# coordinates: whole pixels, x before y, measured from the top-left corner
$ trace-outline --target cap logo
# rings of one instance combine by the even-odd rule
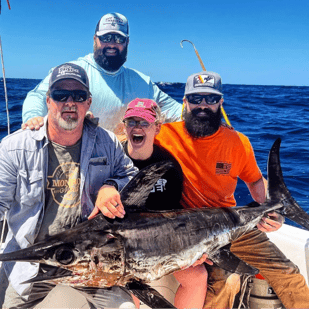
[[[201,75],[195,76],[193,82],[193,87],[204,87],[206,86],[214,88],[215,82],[214,76],[213,75],[203,74]]]
[[[58,70],[58,76],[63,75],[74,73],[79,73],[79,70],[78,69],[74,69],[74,68],[68,65],[67,65],[60,67]]]
[[[139,103],[138,101],[135,107],[145,107],[145,106],[143,101],[139,101]]]
[[[115,27],[116,25],[117,24],[122,25],[124,24],[122,19],[117,17],[111,17],[107,18],[104,24],[111,24],[111,26]]]

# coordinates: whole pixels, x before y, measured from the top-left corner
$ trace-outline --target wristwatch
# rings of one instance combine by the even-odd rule
[[[103,184],[103,185],[107,185],[114,186],[118,192],[118,185],[116,181],[110,180],[106,180]]]

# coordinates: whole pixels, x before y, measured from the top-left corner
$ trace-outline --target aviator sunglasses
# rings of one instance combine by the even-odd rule
[[[197,104],[195,105],[201,104],[203,99],[205,99],[205,102],[209,105],[213,105],[219,103],[222,97],[221,95],[213,94],[202,95],[198,94],[191,94],[186,96],[187,101],[191,104]]]
[[[99,40],[103,43],[107,43],[111,42],[112,38],[114,39],[115,43],[120,44],[122,44],[126,42],[126,37],[125,37],[121,35],[116,33],[117,34],[107,34],[100,36],[98,36]]]
[[[126,126],[131,128],[135,127],[139,125],[143,128],[148,128],[151,124],[149,122],[142,120],[143,121],[129,120],[125,120],[122,122],[124,122]]]
[[[70,98],[68,97],[72,97],[73,101],[76,102],[81,102],[79,103],[86,101],[88,98],[88,92],[83,90],[53,90],[51,93],[51,98],[55,101],[61,102],[65,102]]]

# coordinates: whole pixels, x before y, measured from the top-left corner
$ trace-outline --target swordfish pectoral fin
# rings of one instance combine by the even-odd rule
[[[223,269],[230,272],[235,273],[242,275],[254,275],[260,272],[259,271],[259,270],[251,266],[245,262],[240,259],[229,250],[230,246],[226,246],[221,248],[220,248],[217,253],[214,254],[216,255],[211,255],[210,259],[218,266]]]
[[[279,210],[275,210],[285,217],[288,218],[308,230],[309,230],[309,216],[298,204],[294,199],[286,186],[284,182],[283,177],[280,161],[279,152],[281,140],[279,137],[274,143],[270,151],[268,161],[268,184],[267,199],[266,203],[273,205],[277,204],[282,206]]]
[[[36,277],[30,279],[24,282],[23,283],[23,284],[30,283],[53,280],[59,278],[70,276],[73,274],[72,271],[57,267],[40,263],[40,270]]]
[[[139,281],[134,280],[133,282],[127,283],[126,288],[135,296],[144,303],[151,308],[176,308],[169,302],[157,291],[148,285],[143,283]]]
[[[147,199],[152,189],[155,184],[170,168],[174,166],[172,161],[167,160],[154,163],[140,170],[138,174],[134,176],[132,180],[124,187],[120,193],[122,203],[125,205],[128,211],[132,211],[136,208],[140,208],[144,206]]]

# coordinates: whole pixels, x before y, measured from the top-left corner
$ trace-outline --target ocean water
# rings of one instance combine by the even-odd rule
[[[268,153],[277,136],[282,138],[280,154],[281,162],[285,183],[300,206],[309,213],[309,87],[285,86],[236,85],[223,84],[224,108],[234,128],[248,136],[253,146],[258,164],[264,176],[267,177],[267,163]],[[7,85],[11,133],[19,129],[21,125],[22,104],[27,92],[35,87],[41,80],[32,79],[6,79]],[[176,100],[181,103],[185,85],[181,83],[167,83],[159,82],[158,86]],[[2,78],[0,84],[0,140],[8,134],[4,91]],[[239,206],[249,203],[252,199],[245,184],[239,180],[235,195]],[[292,221],[287,220],[288,224],[295,225]]]

